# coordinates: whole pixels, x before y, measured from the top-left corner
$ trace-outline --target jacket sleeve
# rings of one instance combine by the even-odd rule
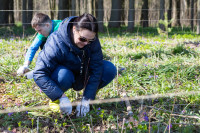
[[[38,50],[40,45],[44,42],[36,37],[31,45],[28,50],[25,57],[25,61],[30,61],[30,63],[33,59],[37,50]]]
[[[96,95],[97,90],[100,82],[103,70],[103,56],[100,43],[98,39],[97,38],[97,42],[96,40],[95,42],[91,44],[91,53],[89,66],[89,70],[90,76],[83,95],[86,99],[90,99],[94,100]]]
[[[40,53],[38,57],[34,71],[34,75],[33,76],[36,83],[47,96],[53,101],[54,101],[60,98],[64,92],[60,89],[56,83],[50,78],[51,74],[57,66],[59,59],[57,58],[61,58],[60,52],[61,53],[55,43],[57,43],[51,38],[49,38],[46,43],[44,48]]]

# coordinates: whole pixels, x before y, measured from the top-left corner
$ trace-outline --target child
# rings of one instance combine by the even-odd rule
[[[62,21],[60,20],[51,20],[48,15],[41,13],[36,13],[33,18],[31,22],[32,27],[33,27],[38,33],[33,42],[29,48],[26,54],[24,64],[17,70],[17,74],[21,76],[25,74],[28,70],[29,66],[31,63],[34,57],[36,52],[39,48],[40,47],[42,49],[49,35],[53,32],[57,30],[59,26]],[[28,78],[33,78],[33,70],[25,75]]]

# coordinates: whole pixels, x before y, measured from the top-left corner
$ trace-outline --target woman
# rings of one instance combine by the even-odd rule
[[[43,49],[40,53],[37,60],[36,65],[34,72],[34,79],[36,83],[49,98],[55,103],[59,104],[60,110],[62,113],[71,114],[72,110],[71,104],[69,100],[64,93],[66,91],[70,88],[78,91],[79,90],[84,89],[83,97],[81,101],[77,106],[76,111],[78,116],[85,116],[90,110],[89,104],[90,100],[94,100],[98,89],[102,88],[106,85],[113,80],[116,74],[116,67],[112,63],[108,61],[104,61],[100,44],[98,37],[98,24],[96,18],[90,14],[84,14],[78,17],[70,17],[63,20],[58,29],[58,30],[50,35]]]

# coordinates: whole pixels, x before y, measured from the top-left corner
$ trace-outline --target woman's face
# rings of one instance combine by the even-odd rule
[[[75,45],[79,48],[83,48],[85,46],[89,44],[93,41],[94,41],[96,37],[95,38],[96,33],[86,29],[81,28],[79,31],[75,29],[77,28],[73,27],[74,41]]]

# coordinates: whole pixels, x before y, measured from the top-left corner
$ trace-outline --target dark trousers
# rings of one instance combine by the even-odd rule
[[[72,86],[75,81],[73,72],[69,70],[65,67],[64,66],[61,66],[57,67],[54,71],[51,76],[51,79],[55,81],[59,87],[63,90],[63,92],[67,91],[70,88],[72,88]],[[115,77],[117,72],[116,68],[111,62],[107,61],[104,60],[103,63],[103,71],[100,83],[98,89],[99,89],[104,87],[112,81]]]

